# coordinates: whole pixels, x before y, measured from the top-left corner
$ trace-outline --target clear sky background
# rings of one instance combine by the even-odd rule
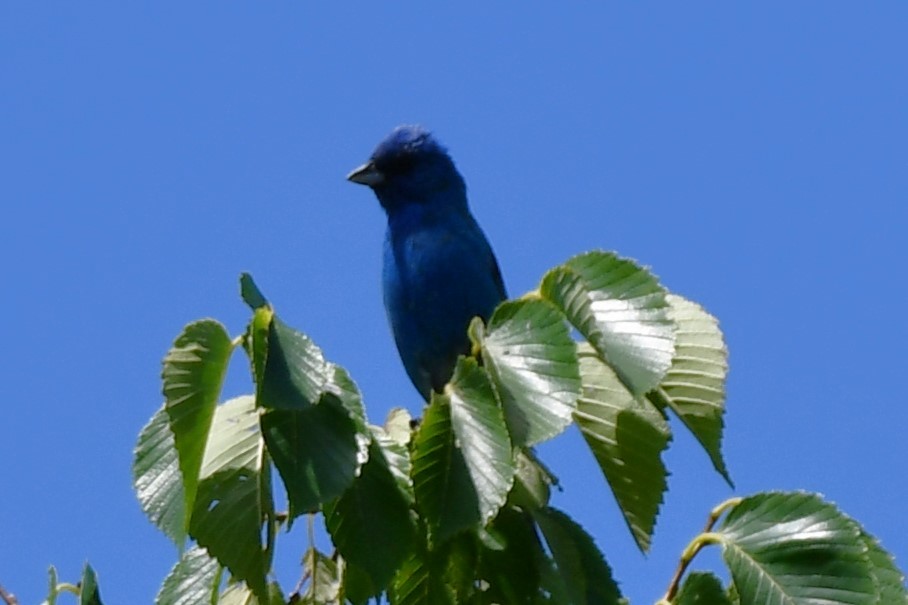
[[[160,360],[185,322],[211,315],[239,334],[250,315],[238,296],[237,275],[249,270],[285,320],[313,337],[330,359],[346,366],[363,391],[371,421],[380,423],[393,405],[419,412],[420,402],[398,360],[382,308],[379,277],[384,215],[369,190],[343,179],[397,123],[422,122],[448,146],[467,181],[472,208],[493,244],[512,296],[532,289],[546,270],[574,254],[594,248],[612,249],[652,267],[667,287],[699,302],[720,318],[731,352],[725,456],[738,489],[729,490],[682,427],[665,460],[673,473],[650,556],[638,553],[595,464],[575,428],[541,450],[565,485],[554,501],[593,533],[633,604],[653,603],[666,588],[681,549],[702,526],[709,508],[728,497],[772,489],[818,490],[861,521],[908,567],[906,402],[908,136],[908,2],[829,2],[560,4],[493,7],[476,1],[429,7],[419,3],[339,3],[312,8],[302,3],[1,3],[0,8],[0,171],[3,355],[0,365],[0,583],[30,605],[43,598],[50,563],[72,582],[86,559],[97,569],[106,603],[150,603],[176,556],[171,544],[143,517],[131,488],[131,453],[137,433],[160,404]],[[279,580],[291,590],[305,536],[296,531],[283,539]],[[245,362],[237,356],[225,395],[250,391]]]

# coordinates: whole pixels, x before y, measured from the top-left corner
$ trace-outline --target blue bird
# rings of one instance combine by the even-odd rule
[[[408,375],[418,391],[428,401],[433,389],[440,392],[451,377],[458,355],[471,353],[467,329],[472,318],[478,316],[487,321],[497,304],[507,297],[497,261],[483,232],[469,210],[465,182],[447,151],[429,132],[418,126],[399,126],[378,145],[368,162],[352,171],[346,179],[371,187],[387,215],[388,222],[383,254],[383,290],[385,307],[399,353]]]

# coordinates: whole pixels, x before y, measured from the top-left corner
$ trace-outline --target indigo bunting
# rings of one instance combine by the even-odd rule
[[[386,213],[388,222],[383,252],[383,299],[397,348],[409,378],[427,402],[433,389],[440,392],[451,377],[458,355],[471,353],[467,329],[472,317],[479,316],[486,322],[497,304],[507,297],[497,261],[483,232],[469,210],[465,182],[447,151],[429,132],[418,126],[399,126],[377,146],[368,162],[352,171],[346,179],[371,187]]]

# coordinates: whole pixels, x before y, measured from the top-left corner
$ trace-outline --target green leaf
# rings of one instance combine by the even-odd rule
[[[286,601],[284,599],[279,586],[273,582],[267,585],[267,592],[261,599],[245,585],[240,583],[232,584],[221,594],[219,600],[215,602],[218,605],[285,605]]]
[[[567,588],[554,561],[544,553],[536,558],[536,566],[539,570],[540,578],[540,586],[543,596],[531,602],[535,605],[573,605]]]
[[[300,410],[316,404],[334,375],[334,368],[324,358],[322,352],[309,337],[284,324],[275,314],[270,321],[267,342],[267,353],[261,382],[258,386],[258,405],[271,409]]]
[[[270,307],[265,306],[256,309],[247,330],[243,343],[251,364],[253,379],[257,387],[260,392],[265,379],[265,370],[268,354],[269,334],[274,313]]]
[[[162,406],[140,433],[134,453],[133,470],[133,483],[141,508],[152,522],[179,547],[183,544],[187,530],[183,481],[179,466],[178,456],[166,409]]]
[[[512,438],[517,445],[532,445],[551,438],[562,432],[570,422],[580,390],[575,344],[561,314],[547,302],[535,298],[504,302],[494,311],[482,340],[482,360],[492,377],[501,400]]]
[[[417,505],[428,527],[430,542],[437,546],[457,533],[479,525],[481,519],[478,497],[462,452],[455,444],[455,435],[451,421],[451,406],[448,396],[433,393],[431,403],[427,407],[420,427],[414,438],[412,458],[412,475]]]
[[[253,280],[252,276],[249,273],[243,272],[240,277],[240,286],[241,296],[244,302],[254,311],[263,307],[269,306],[268,302]]]
[[[48,568],[48,595],[44,602],[40,605],[56,605],[56,601],[59,594],[58,579],[56,568],[52,565]]]
[[[687,576],[677,596],[672,602],[676,605],[733,605],[725,591],[720,579],[712,573],[702,572],[694,572]]]
[[[288,491],[291,521],[300,514],[317,511],[321,505],[338,496],[350,485],[359,466],[365,461],[370,436],[359,391],[344,369],[325,360],[321,350],[305,335],[287,326],[267,308],[258,308],[250,330],[252,337],[252,355],[258,386],[257,404],[267,409],[260,420],[268,449]]]
[[[650,394],[650,399],[658,405],[665,404],[673,410],[690,430],[706,451],[716,470],[732,485],[730,477],[721,454],[721,445],[725,396],[725,383],[728,370],[727,351],[717,320],[698,305],[677,295],[669,295],[670,315],[677,325],[676,333],[675,354],[670,368],[657,391]]]
[[[261,427],[267,447],[287,490],[291,520],[304,513],[317,511],[321,505],[337,497],[352,483],[359,464],[360,443],[356,425],[341,401],[331,394],[325,394],[318,404],[302,409],[269,409],[261,417]]]
[[[446,387],[444,395],[450,405],[451,421],[456,443],[462,454],[478,499],[480,521],[483,525],[492,519],[504,503],[512,485],[515,469],[513,462],[510,442],[504,416],[493,391],[487,373],[479,367],[474,359],[461,357],[458,361],[453,377]]]
[[[516,453],[515,480],[513,489],[509,495],[510,503],[525,509],[533,509],[543,507],[548,505],[550,497],[551,485],[558,485],[558,480],[547,467],[542,464],[531,450],[519,449]]]
[[[489,533],[493,535],[497,543],[493,545],[486,540],[480,553],[479,579],[484,583],[482,603],[532,603],[540,588],[540,575],[537,563],[539,559],[547,556],[544,551],[535,530],[533,519],[529,515],[509,507],[504,507],[490,527]]]
[[[326,392],[333,395],[345,406],[356,423],[361,433],[367,434],[365,410],[359,390],[344,368],[326,361],[320,348],[307,336],[284,324],[269,307],[259,307],[256,311],[247,333],[247,352],[252,360],[253,370],[257,387],[257,405],[271,409],[302,410],[317,403]]]
[[[371,428],[373,438],[373,442],[379,446],[383,457],[400,491],[407,500],[408,505],[412,505],[415,501],[414,489],[411,476],[412,468],[408,446],[410,436],[407,432],[407,441],[401,442],[399,432],[396,436],[392,436],[395,431],[394,426],[390,427],[390,432],[380,427],[372,427]]]
[[[304,574],[309,578],[299,603],[313,605],[326,605],[340,603],[341,571],[336,561],[315,549],[311,547],[303,557],[303,564]]]
[[[405,447],[409,444],[412,438],[412,418],[409,412],[403,408],[393,408],[388,414],[383,428],[388,437]]]
[[[415,528],[410,510],[411,498],[402,488],[386,458],[384,446],[389,443],[375,438],[370,446],[368,462],[362,467],[360,474],[339,499],[325,507],[325,521],[334,544],[347,563],[354,566],[366,576],[374,591],[365,596],[371,596],[388,585],[397,569],[414,548]],[[390,442],[395,447],[399,447],[397,443]]]
[[[595,605],[620,605],[621,595],[617,585],[612,578],[611,570],[592,538],[583,528],[562,512],[552,508],[548,507],[533,511],[533,516],[547,543],[571,603]]]
[[[513,482],[514,467],[504,417],[485,371],[471,358],[460,358],[453,377],[442,394],[434,393],[414,442],[412,473],[417,504],[425,516],[433,548],[460,531],[484,524],[492,518],[505,500]]]
[[[184,552],[165,579],[155,600],[155,605],[209,605],[217,602],[220,576],[218,562],[210,557],[206,550],[198,546],[194,546]]]
[[[241,396],[217,406],[202,467],[197,496],[190,522],[190,535],[238,579],[243,580],[262,601],[266,600],[267,591],[265,577],[267,566],[265,552],[261,543],[261,531],[264,518],[272,509],[268,474],[263,441],[259,428],[259,414],[252,396]]]
[[[370,599],[381,592],[381,589],[373,584],[368,574],[355,565],[341,558],[342,568],[342,580],[343,598],[353,605],[366,605]]]
[[[835,507],[814,494],[769,492],[745,498],[728,513],[716,534],[708,534],[721,544],[723,557],[730,571],[742,604],[783,603],[793,605],[870,605],[878,602],[870,561],[858,525]]]
[[[165,357],[162,374],[165,405],[179,458],[179,465],[182,476],[186,515],[194,508],[200,469],[212,421],[233,346],[229,335],[221,324],[213,320],[201,320],[187,325]]]
[[[328,373],[330,377],[324,388],[326,392],[331,394],[338,398],[356,424],[358,432],[364,436],[368,436],[367,419],[361,395],[357,386],[344,368],[335,364],[329,364]]]
[[[372,426],[371,431],[374,439],[381,447],[383,455],[401,491],[407,497],[408,503],[412,505],[415,501],[414,489],[412,479],[412,465],[410,457],[409,445],[412,439],[413,431],[411,427],[412,419],[408,411],[401,408],[395,408],[390,411],[383,428]]]
[[[579,355],[584,394],[578,402],[575,418],[583,436],[595,457],[613,492],[630,530],[641,550],[648,550],[663,495],[667,488],[667,472],[660,455],[666,449],[672,435],[663,417],[645,401],[633,397],[609,366],[602,362],[588,346],[583,345]]]
[[[879,605],[908,605],[908,591],[905,586],[905,576],[896,566],[891,554],[884,550],[876,538],[875,538],[862,529],[861,540],[867,548],[874,581],[877,591]]]
[[[453,605],[455,601],[455,595],[449,585],[445,580],[443,571],[438,564],[432,561],[428,552],[415,552],[404,563],[396,574],[392,588],[389,592],[392,605]]]
[[[476,533],[470,532],[460,534],[446,543],[443,547],[429,554],[443,571],[445,581],[453,592],[457,603],[464,603],[475,602],[477,585],[476,578],[476,571],[479,565],[478,556],[479,545]],[[480,529],[477,533],[484,533]]]
[[[86,563],[84,567],[80,585],[80,597],[79,601],[80,605],[102,605],[96,574],[90,565]]]
[[[657,386],[670,366],[674,351],[674,328],[664,290],[652,274],[631,260],[619,258],[613,253],[595,251],[576,256],[545,274],[540,289],[541,296],[555,304],[614,370],[633,395],[641,395]]]

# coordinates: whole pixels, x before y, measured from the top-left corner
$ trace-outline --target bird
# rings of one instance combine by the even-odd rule
[[[468,206],[466,183],[445,147],[426,129],[417,125],[401,125],[377,145],[368,161],[347,174],[348,181],[370,187],[387,216],[387,227],[383,246],[382,284],[384,304],[397,349],[407,374],[418,392],[429,402],[433,391],[441,393],[451,378],[459,355],[469,355],[472,349],[467,330],[473,318],[478,317],[487,322],[498,304],[507,298],[500,268],[491,246]]]

